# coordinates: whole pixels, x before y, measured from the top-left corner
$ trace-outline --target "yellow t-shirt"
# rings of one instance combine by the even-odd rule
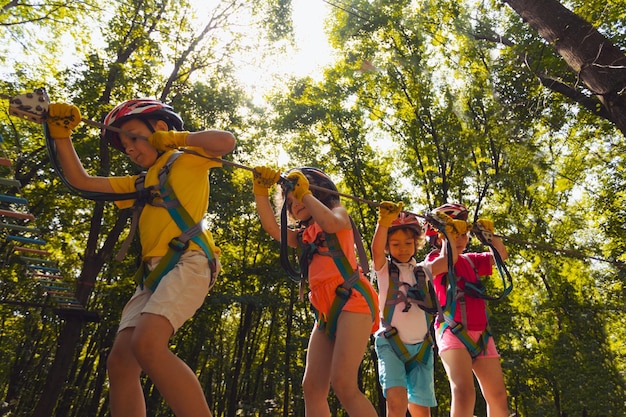
[[[208,208],[210,189],[208,176],[210,168],[221,167],[220,162],[201,157],[193,154],[183,153],[171,166],[168,180],[182,206],[186,209],[195,222],[201,221]],[[139,219],[138,229],[142,250],[142,259],[160,256],[164,256],[168,250],[168,243],[182,232],[170,215],[167,209],[146,204]],[[158,158],[154,165],[148,169],[145,179],[145,188],[153,185],[158,188],[158,174],[174,150],[165,153]],[[127,193],[136,191],[135,181],[139,175],[108,178],[110,183],[116,193]],[[215,255],[219,255],[219,250],[215,245],[212,235],[208,230],[203,230]],[[134,200],[125,200],[115,202],[120,209],[132,207]],[[189,250],[202,250],[198,245],[190,241]],[[206,155],[201,148],[193,148],[188,148],[201,154]]]

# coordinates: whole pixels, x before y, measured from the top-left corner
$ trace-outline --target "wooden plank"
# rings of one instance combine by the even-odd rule
[[[9,235],[7,237],[8,240],[23,243],[41,244],[42,245],[48,243],[44,240],[43,240],[35,238],[28,238],[19,236]]]
[[[23,219],[28,220],[35,220],[34,214],[19,212],[11,210],[0,209],[0,216],[10,217]]]
[[[53,268],[40,265],[29,264],[28,266],[27,264],[27,268],[32,269],[38,270],[51,272],[54,273],[60,273],[60,269],[56,268]]]
[[[32,276],[36,278],[39,278],[38,281],[47,281],[58,280],[62,280],[64,277],[60,275],[54,275],[46,273],[31,273],[31,277]]]
[[[20,181],[12,178],[8,178],[0,177],[0,185],[2,185],[12,187],[21,187],[21,185]]]
[[[40,231],[38,228],[19,225],[2,222],[0,222],[0,228],[8,228],[8,229],[20,231],[24,232],[39,233]]]
[[[0,194],[0,201],[2,202],[26,205],[28,204],[28,200],[24,198],[13,196],[8,195]]]
[[[58,266],[58,262],[55,260],[46,259],[37,257],[23,256],[19,256],[19,259],[25,262],[26,263],[30,262],[32,263],[36,263],[45,265],[49,265]]]
[[[13,251],[23,252],[28,253],[44,255],[50,255],[50,252],[46,250],[37,249],[24,247],[17,246],[13,246]]]

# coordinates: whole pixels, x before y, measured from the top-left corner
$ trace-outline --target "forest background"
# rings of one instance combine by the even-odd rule
[[[507,264],[514,280],[514,291],[503,301],[491,304],[493,329],[502,358],[511,408],[519,416],[626,416],[626,317],[625,313],[626,181],[625,170],[626,2],[621,0],[539,1],[418,0],[412,1],[332,1],[325,29],[334,55],[319,78],[279,76],[262,100],[254,99],[236,75],[240,56],[258,56],[259,63],[279,59],[294,41],[290,0],[224,0],[205,2],[207,9],[196,13],[188,1],[148,0],[68,0],[39,2],[5,1],[0,7],[1,95],[10,97],[44,87],[53,100],[75,103],[89,119],[99,120],[117,103],[133,97],[154,97],[174,105],[191,131],[214,127],[235,132],[238,148],[227,158],[247,166],[269,164],[284,170],[303,165],[319,167],[331,175],[344,193],[375,202],[400,199],[412,212],[425,213],[445,202],[461,202],[469,207],[473,218],[492,218],[511,252]],[[71,195],[52,168],[40,125],[10,115],[7,99],[0,106],[1,149],[14,165],[1,173],[20,182],[1,191],[25,196],[39,234],[76,296],[100,320],[88,321],[79,315],[62,315],[11,247],[3,231],[0,276],[0,416],[108,416],[105,362],[123,305],[132,293],[136,258],[115,262],[112,258],[126,234],[131,213]],[[261,230],[254,208],[250,172],[227,165],[211,174],[212,192],[207,221],[222,251],[223,274],[201,309],[172,339],[172,349],[197,372],[215,416],[303,416],[301,382],[307,338],[314,321],[309,305],[298,300],[298,288],[280,268],[278,245]],[[104,175],[134,173],[138,169],[101,142],[96,128],[81,124],[73,138],[88,171]],[[347,198],[344,202],[368,243],[378,216],[376,206]],[[384,402],[378,386],[374,351],[364,357],[360,381],[364,390],[384,416]],[[432,416],[446,416],[450,400],[446,376],[438,360],[435,377],[438,405]],[[172,415],[147,378],[144,385],[150,416]],[[496,274],[487,282],[491,292],[502,290]],[[332,415],[346,415],[331,395]],[[487,415],[480,394],[475,414]],[[470,249],[484,250],[475,240]]]

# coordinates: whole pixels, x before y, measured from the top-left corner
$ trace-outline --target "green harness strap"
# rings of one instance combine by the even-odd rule
[[[411,355],[403,341],[402,341],[396,328],[391,325],[392,320],[396,305],[403,302],[407,303],[406,312],[411,306],[408,297],[400,291],[399,269],[392,259],[388,259],[390,283],[383,312],[382,323],[385,329],[382,333],[389,343],[398,357],[404,362],[405,367],[407,374],[419,364],[424,364],[429,360],[432,353],[432,340],[429,332],[427,332],[419,349],[414,355]],[[426,314],[427,322],[429,329],[433,321],[430,315]],[[428,291],[425,275],[423,283],[417,282],[416,286],[424,285]],[[418,265],[416,268],[420,268],[427,275],[426,269]]]
[[[344,282],[336,288],[335,293],[336,294],[326,319],[318,316],[318,327],[325,330],[326,334],[330,340],[334,340],[336,332],[338,319],[341,312],[351,295],[353,290],[359,291],[365,298],[369,306],[372,316],[372,320],[376,320],[376,302],[368,287],[360,278],[360,272],[359,267],[355,270],[350,263],[342,249],[336,234],[332,233],[325,233],[326,243],[329,251],[324,253],[317,252],[318,254],[332,257],[344,280]],[[357,247],[362,244],[354,223],[352,223],[353,230]],[[359,248],[359,258],[363,263],[365,258],[361,258],[364,249]]]
[[[486,350],[489,337],[492,335],[489,323],[489,317],[490,313],[488,307],[486,307],[487,325],[480,337],[476,342],[469,336],[467,329],[465,298],[466,293],[458,288],[455,276],[448,284],[446,307],[440,315],[444,320],[440,328],[442,335],[446,328],[447,328],[465,345],[473,360],[481,354],[486,354]],[[457,306],[460,306],[462,321],[460,324],[454,320]],[[459,255],[468,261],[478,276],[475,266],[469,257],[461,254]]]
[[[168,180],[169,171],[172,164],[182,153],[177,151],[170,156],[168,161],[159,174],[160,182],[159,196],[163,202],[148,201],[148,204],[166,208],[178,227],[183,231],[181,235],[172,239],[169,243],[167,252],[151,272],[144,261],[135,274],[134,279],[142,288],[147,287],[154,292],[162,278],[173,269],[184,252],[189,246],[189,241],[193,241],[200,246],[207,257],[211,270],[211,282],[215,280],[216,264],[216,259],[207,237],[203,232],[202,221],[196,223],[186,209],[182,206]]]

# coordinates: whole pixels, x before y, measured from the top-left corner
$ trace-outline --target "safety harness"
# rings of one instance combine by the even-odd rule
[[[417,283],[413,285],[401,281],[399,277],[399,269],[394,259],[388,258],[389,282],[382,320],[383,330],[382,334],[387,340],[396,354],[404,363],[407,373],[421,363],[426,363],[430,358],[433,344],[430,329],[433,323],[433,316],[441,311],[432,283],[432,275],[430,270],[420,265],[414,266],[413,273]],[[401,339],[397,329],[390,325],[397,305],[404,304],[402,312],[407,312],[414,304],[427,313],[426,317],[428,330],[424,336],[419,350],[412,356]],[[406,293],[400,289],[407,286]]]
[[[168,179],[172,165],[182,154],[184,150],[172,152],[165,165],[159,171],[158,176],[159,182],[158,186],[145,187],[145,181],[146,171],[141,172],[135,182],[139,197],[135,199],[133,207],[133,218],[131,222],[131,230],[116,258],[123,258],[136,230],[139,217],[146,204],[159,207],[165,208],[182,232],[179,236],[172,239],[168,245],[168,251],[151,271],[146,263],[142,262],[134,277],[137,283],[142,289],[146,287],[153,291],[155,291],[161,280],[178,262],[183,253],[189,246],[189,242],[192,241],[199,245],[207,257],[211,270],[211,281],[210,286],[212,286],[217,276],[217,266],[215,256],[206,235],[203,231],[202,221],[196,223],[188,212],[180,203]]]
[[[281,210],[281,245],[280,258],[281,264],[292,280],[300,283],[301,288],[308,279],[308,267],[314,255],[331,256],[344,281],[335,290],[335,297],[327,316],[322,318],[318,311],[315,311],[319,329],[324,330],[329,339],[334,340],[339,316],[344,306],[350,297],[353,290],[360,292],[368,303],[372,316],[372,320],[376,320],[377,309],[375,300],[367,285],[360,279],[361,269],[365,274],[369,273],[367,258],[361,236],[351,217],[350,220],[360,265],[354,270],[342,249],[337,235],[333,233],[320,232],[316,237],[314,242],[304,243],[302,239],[302,230],[298,232],[299,270],[294,269],[289,260],[287,242],[287,207],[286,198]],[[293,184],[287,180],[283,180],[284,190],[284,197],[292,190]],[[326,247],[328,251],[319,251],[319,247]]]
[[[501,294],[497,296],[490,296],[486,294],[486,288],[480,279],[477,269],[470,257],[465,254],[458,254],[470,264],[478,280],[477,282],[470,282],[462,277],[458,277],[454,274],[448,274],[448,277],[452,276],[448,284],[446,299],[446,305],[440,317],[441,326],[439,330],[443,333],[447,327],[465,346],[473,359],[477,357],[481,354],[486,354],[487,343],[489,338],[492,334],[489,323],[490,311],[486,302],[485,304],[487,324],[481,335],[476,342],[470,337],[467,330],[466,297],[480,298],[486,301],[497,301],[502,299],[510,293],[512,289],[512,282],[511,277],[497,250],[493,248],[492,253],[504,284],[504,288]],[[457,308],[460,308],[462,321],[458,323],[454,319]],[[461,289],[458,284],[459,280],[464,281],[464,289]],[[505,274],[508,278],[508,284],[505,278]]]

